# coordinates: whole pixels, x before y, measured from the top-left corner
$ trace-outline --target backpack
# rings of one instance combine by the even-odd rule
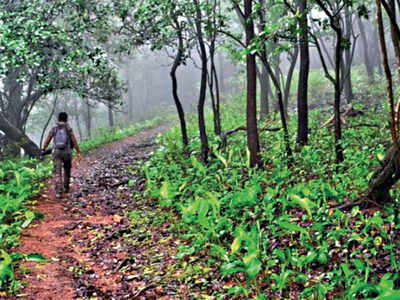
[[[54,137],[54,141],[55,149],[64,150],[69,146],[70,142],[70,140],[67,127],[66,125],[57,125],[55,131]]]

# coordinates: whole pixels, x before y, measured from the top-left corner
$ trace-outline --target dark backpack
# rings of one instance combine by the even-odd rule
[[[70,140],[67,127],[66,125],[57,125],[56,130],[55,128],[54,141],[55,149],[63,150],[67,149],[70,143]]]

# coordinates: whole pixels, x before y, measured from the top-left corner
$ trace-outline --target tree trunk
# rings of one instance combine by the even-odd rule
[[[114,116],[112,108],[112,105],[110,104],[106,105],[108,106],[108,115],[109,127],[112,128],[114,127]]]
[[[267,57],[263,55],[262,57],[264,65],[265,65],[275,87],[278,101],[278,107],[280,114],[282,125],[282,127],[284,131],[284,137],[286,149],[286,153],[288,158],[291,159],[292,155],[292,151],[290,146],[289,133],[287,125],[286,117],[284,108],[283,97],[281,88],[279,80],[273,72],[273,71],[268,61]],[[262,53],[266,53],[265,50],[265,46]]]
[[[221,97],[220,90],[220,86],[219,79],[216,68],[214,63],[213,61],[212,66],[214,76],[215,84],[216,105],[217,118],[216,116],[217,128],[218,129],[217,133],[219,136],[222,132],[222,128],[220,110]]]
[[[6,133],[6,137],[13,142],[14,145],[18,145],[18,147],[23,148],[26,154],[32,157],[38,157],[41,152],[39,147],[20,129],[11,124],[0,112],[0,130]]]
[[[261,89],[260,98],[260,114],[259,119],[264,122],[267,118],[269,114],[269,87],[270,89],[269,82],[269,75],[267,70],[263,64],[261,64],[261,71],[257,72],[260,85],[260,91]]]
[[[382,60],[381,53],[379,50],[379,46],[378,47],[378,49],[376,57],[376,61],[375,61],[377,69],[378,69],[378,74],[382,76],[383,74],[383,70],[382,66],[381,61]],[[379,44],[378,32],[375,26],[373,26],[373,40],[372,44],[374,45],[380,45]]]
[[[366,69],[369,83],[371,84],[375,82],[373,66],[371,63],[369,55],[369,47],[365,31],[365,28],[363,23],[360,17],[357,17],[358,26],[360,31],[361,40],[363,49],[363,54],[364,62]]]
[[[199,129],[201,144],[201,149],[203,161],[206,162],[208,161],[209,148],[208,143],[208,139],[206,129],[204,111],[204,107],[206,98],[207,82],[207,54],[203,38],[202,23],[202,15],[199,1],[196,0],[196,16],[195,21],[196,31],[198,43],[200,49],[201,67],[201,73],[200,90],[198,103],[197,107],[198,113],[198,119]]]
[[[89,139],[92,138],[92,113],[91,108],[88,100],[86,103],[87,113],[85,121],[86,127],[87,136]]]
[[[339,163],[344,160],[343,151],[341,144],[342,133],[340,115],[341,90],[341,73],[342,49],[342,30],[338,20],[336,23],[336,37],[335,60],[335,82],[334,86],[335,90],[334,109],[334,115],[335,119],[334,123],[335,133],[335,144],[336,162]]]
[[[223,94],[226,92],[225,85],[224,65],[224,59],[222,54],[220,53],[218,53],[218,57],[219,71],[219,83],[220,93]]]
[[[379,203],[385,202],[389,202],[391,199],[389,192],[392,187],[400,178],[400,171],[398,167],[398,164],[400,160],[400,153],[392,146],[387,153],[385,158],[383,162],[377,170],[376,170],[369,183],[368,192],[368,196],[373,200]]]
[[[78,109],[78,101],[79,100],[75,99],[73,101],[74,105],[73,103],[74,110],[75,120],[78,131],[80,141],[84,140],[83,139],[83,135],[80,120],[80,111]]]
[[[261,60],[261,73],[257,67],[257,74],[259,78],[260,86],[260,114],[259,119],[264,122],[267,118],[269,113],[269,96],[270,90],[269,79],[269,75],[267,70],[262,60],[267,58],[266,48],[264,44],[263,50],[261,54],[263,57]],[[259,20],[258,29],[260,33],[264,30],[266,22],[265,15],[266,7],[265,0],[260,0],[259,3],[260,7],[259,12]]]
[[[256,102],[257,83],[256,66],[256,59],[255,54],[251,54],[249,53],[246,58],[247,74],[247,110],[246,114],[247,126],[247,140],[248,146],[250,153],[250,165],[253,167],[260,164],[259,149],[259,141],[257,124],[257,120],[256,113],[257,115]],[[252,19],[252,0],[244,0],[245,29],[246,35],[246,46],[248,47],[251,43],[254,37],[254,23]]]
[[[288,113],[288,108],[290,95],[290,91],[292,79],[296,64],[298,56],[299,50],[297,46],[296,47],[293,54],[292,55],[290,66],[287,74],[285,86],[284,97],[284,103],[286,116],[288,119],[289,114]]]
[[[43,129],[42,132],[39,145],[40,147],[41,149],[43,145],[43,141],[44,139],[45,133],[50,123],[50,122],[54,115],[56,109],[58,96],[57,94],[55,95],[54,96],[54,100],[53,104],[52,109],[47,120]]]
[[[208,77],[209,88],[211,99],[212,104],[213,116],[214,129],[215,135],[219,136],[221,133],[220,109],[220,102],[219,85],[217,71],[215,65],[215,34],[211,39],[209,50],[210,54],[209,57],[211,66],[210,67],[210,73]],[[215,94],[214,91],[214,82],[215,84]]]
[[[342,60],[343,71],[342,76],[344,84],[344,93],[347,103],[351,103],[354,97],[352,88],[351,71],[352,59],[350,41],[351,43],[351,36],[352,24],[351,15],[348,6],[345,6],[344,11],[345,9],[345,19],[346,29],[344,38],[348,44],[344,50],[344,60]]]
[[[183,147],[185,148],[188,146],[189,142],[186,125],[184,109],[179,98],[178,91],[178,84],[176,74],[177,69],[181,65],[182,61],[184,45],[183,44],[183,39],[181,30],[178,22],[175,16],[172,16],[172,20],[173,20],[176,26],[176,31],[178,38],[178,43],[179,43],[176,55],[173,64],[171,68],[170,74],[172,81],[172,91],[175,104],[177,110],[180,123]]]
[[[300,36],[299,47],[300,45],[300,65],[299,74],[298,89],[297,102],[298,118],[297,137],[297,141],[300,145],[304,145],[308,143],[308,81],[310,65],[309,48],[308,40],[307,9],[307,0],[299,0],[299,12],[301,16],[299,20]]]
[[[280,66],[280,55],[275,55],[274,70],[274,74],[276,79],[279,84],[279,89],[282,89],[281,73]],[[279,105],[279,100],[274,104],[276,114],[278,111],[279,113],[280,108]],[[275,99],[279,99],[278,93],[278,92],[275,86]],[[284,111],[285,113],[285,119],[286,117],[286,111]],[[283,106],[284,108],[284,103]]]
[[[386,45],[383,19],[380,0],[376,0],[376,11],[378,27],[380,46],[382,57],[382,62],[385,73],[387,86],[386,87],[390,111],[390,128],[392,140],[392,146],[381,165],[376,171],[370,181],[368,191],[368,196],[372,199],[379,202],[386,202],[391,200],[389,192],[392,186],[397,182],[400,177],[399,167],[400,165],[400,153],[397,132],[397,127],[395,123],[394,99],[393,88],[393,81],[389,63],[389,59]],[[400,66],[400,61],[398,61],[398,66]],[[393,28],[393,24],[391,24],[391,28]],[[393,30],[392,32],[392,40],[393,38]]]

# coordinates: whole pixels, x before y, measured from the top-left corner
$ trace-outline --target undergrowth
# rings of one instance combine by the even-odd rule
[[[124,127],[118,127],[112,130],[105,128],[101,128],[97,130],[95,137],[81,143],[80,142],[81,152],[87,152],[97,147],[135,134],[142,130],[150,128],[165,123],[165,118],[157,117],[152,119],[143,121],[139,123],[135,123],[131,125]]]
[[[394,189],[394,203],[385,205],[382,209],[361,210],[357,205],[349,212],[343,212],[335,208],[337,204],[362,198],[366,191],[369,180],[385,154],[385,146],[390,136],[387,127],[387,112],[377,104],[375,110],[365,109],[360,98],[355,107],[364,110],[364,115],[348,119],[350,123],[344,129],[343,144],[345,160],[340,166],[335,163],[333,132],[327,128],[321,128],[321,124],[331,116],[331,112],[312,111],[310,118],[310,144],[294,152],[294,165],[289,167],[285,155],[282,132],[262,132],[260,137],[264,168],[249,168],[249,155],[244,131],[229,138],[227,148],[219,150],[220,139],[212,135],[212,122],[211,111],[207,115],[207,124],[213,156],[207,165],[200,161],[200,141],[198,137],[196,120],[192,117],[188,123],[191,142],[188,155],[182,152],[179,127],[174,127],[160,138],[160,148],[143,168],[147,181],[147,195],[158,200],[162,206],[175,210],[180,217],[181,236],[187,240],[179,249],[179,258],[207,253],[202,259],[209,267],[218,266],[220,287],[211,289],[210,295],[218,299],[236,298],[275,299],[399,299],[400,217],[398,213],[398,192]],[[223,128],[228,130],[245,124],[244,99],[239,97],[223,108]],[[290,117],[291,145],[295,145],[296,117]],[[272,115],[267,122],[269,127],[280,127],[278,115]],[[361,123],[376,123],[378,127],[356,126]]]
[[[40,161],[36,159],[23,158],[21,159],[11,159],[0,161],[0,296],[4,296],[8,293],[16,293],[20,285],[19,281],[15,280],[15,270],[20,260],[32,260],[45,263],[46,259],[38,253],[22,254],[13,250],[19,246],[19,239],[22,232],[27,227],[36,219],[41,219],[45,216],[34,208],[38,201],[33,198],[38,195],[42,187],[44,187],[44,180],[50,176],[53,167],[50,159]],[[80,144],[82,151],[87,152],[104,144],[124,138],[135,134],[142,130],[156,126],[163,122],[159,117],[154,119],[131,125],[124,128],[117,128],[111,131],[105,129],[99,130],[95,137]]]

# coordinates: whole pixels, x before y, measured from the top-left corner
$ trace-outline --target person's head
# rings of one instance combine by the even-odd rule
[[[60,113],[59,113],[58,117],[58,121],[61,122],[67,122],[68,118],[68,114],[66,112],[62,112]]]

